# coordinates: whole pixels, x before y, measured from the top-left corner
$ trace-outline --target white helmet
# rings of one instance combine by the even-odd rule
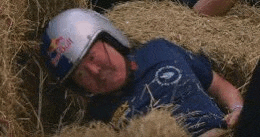
[[[46,59],[46,66],[60,83],[64,81],[72,72],[90,48],[91,46],[96,40],[101,38],[111,43],[110,44],[117,50],[124,55],[128,54],[130,47],[129,41],[127,39],[122,33],[122,32],[115,28],[109,20],[100,14],[96,12],[91,10],[75,9],[71,9],[63,12],[52,19],[47,26],[43,36],[43,44],[41,44],[41,50],[42,54]]]

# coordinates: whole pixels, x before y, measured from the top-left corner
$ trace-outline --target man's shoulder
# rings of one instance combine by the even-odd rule
[[[176,45],[177,47],[177,45],[163,38],[156,38],[158,39],[154,39],[149,41],[144,44],[145,45],[157,45],[155,46],[162,45]]]

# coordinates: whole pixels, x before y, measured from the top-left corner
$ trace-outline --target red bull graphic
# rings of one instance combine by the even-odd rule
[[[49,47],[48,52],[52,59],[51,58],[51,63],[55,66],[57,66],[58,63],[63,53],[64,53],[70,49],[71,48],[71,44],[73,43],[71,39],[69,38],[63,38],[61,35],[61,37],[54,39],[51,40],[51,43]],[[56,54],[56,55],[54,58],[50,55],[55,52]]]

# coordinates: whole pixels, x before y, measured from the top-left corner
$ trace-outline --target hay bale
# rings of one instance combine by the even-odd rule
[[[83,7],[87,1],[83,0],[76,0],[72,2],[68,0],[67,1],[63,0],[47,1],[46,0],[40,1],[36,0],[32,1],[22,0],[19,1],[15,0],[2,0],[0,3],[0,56],[0,99],[1,104],[0,107],[0,136],[17,136],[21,137],[26,136],[44,136],[44,130],[40,120],[39,113],[41,111],[37,111],[38,103],[32,102],[30,94],[34,94],[38,95],[39,84],[40,80],[39,74],[40,70],[37,64],[38,61],[31,58],[38,49],[36,45],[39,45],[39,39],[35,39],[43,25],[46,22],[47,16],[51,16],[64,8]]]
[[[208,17],[200,16],[193,11],[186,7],[170,1],[137,1],[135,2],[129,2],[117,5],[112,11],[108,12],[107,16],[122,30],[125,32],[130,39],[139,41],[143,43],[154,38],[162,37],[193,51],[197,52],[201,49],[209,55],[209,57],[216,63],[214,69],[222,74],[235,85],[245,91],[244,86],[248,81],[257,61],[260,56],[260,41],[259,37],[260,23],[259,9],[238,3],[226,16],[220,17]]]
[[[98,122],[92,124],[88,126],[69,126],[65,127],[59,135],[55,135],[54,137],[66,137],[75,136],[100,137],[104,137],[102,136],[111,137],[131,137],[136,136],[149,137],[153,136],[154,137],[162,137],[160,136],[169,137],[178,137],[187,137],[189,136],[183,128],[181,128],[179,124],[177,124],[176,120],[172,117],[169,111],[163,110],[155,110],[150,113],[147,116],[138,118],[131,120],[127,128],[117,131],[113,129],[113,126]]]
[[[9,136],[28,135],[28,132],[23,128],[23,123],[27,123],[27,117],[23,117],[25,112],[25,108],[21,104],[23,103],[19,96],[18,91],[19,87],[23,80],[17,76],[22,72],[20,70],[16,63],[17,53],[21,51],[26,42],[23,39],[25,32],[28,28],[27,27],[28,21],[24,17],[26,10],[26,1],[1,0],[0,3],[0,46],[0,91],[1,91],[0,96],[0,103],[1,101],[0,110],[0,136]]]

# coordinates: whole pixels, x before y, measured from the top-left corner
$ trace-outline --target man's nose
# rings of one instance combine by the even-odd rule
[[[93,63],[86,63],[85,67],[86,67],[89,72],[95,75],[99,74],[101,67]]]

